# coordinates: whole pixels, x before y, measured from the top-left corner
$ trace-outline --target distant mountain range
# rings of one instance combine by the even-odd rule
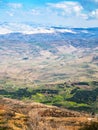
[[[4,22],[6,23],[0,23],[0,34],[15,33],[31,34],[36,34],[43,33],[41,34],[46,33],[67,33],[78,34],[82,33],[81,34],[98,33],[98,27],[90,28],[73,28],[69,27],[57,26],[59,27],[54,26],[50,26],[40,25],[41,24],[37,25],[32,23],[8,23]]]
[[[37,27],[36,25],[29,24],[3,23],[4,24],[0,24],[0,62],[1,60],[0,67],[1,71],[2,69],[0,76],[2,78],[6,77],[6,76],[15,80],[18,78],[20,80],[26,79],[29,82],[51,82],[60,80],[73,79],[77,79],[82,80],[87,79],[89,80],[98,78],[98,73],[97,75],[98,69],[98,28],[77,28],[55,27],[45,27],[41,26]],[[19,75],[18,77],[16,76]]]
[[[71,44],[76,47],[79,46],[86,46],[84,47],[96,46],[98,41],[98,28],[75,28],[57,27],[53,26],[51,27],[39,25],[38,27],[36,24],[14,23],[1,23],[0,26],[0,41],[5,40],[3,39],[10,41],[11,43],[11,40],[22,42],[41,42],[47,44],[48,41],[50,43],[48,44],[55,43],[58,45],[60,41],[60,45]]]

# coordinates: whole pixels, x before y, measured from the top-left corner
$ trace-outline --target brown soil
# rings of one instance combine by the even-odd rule
[[[73,111],[72,111],[65,109],[61,109],[57,107],[53,106],[49,106],[38,103],[32,102],[24,102],[16,100],[5,98],[0,98],[0,130],[78,130],[78,128],[87,122],[90,122],[90,119],[88,115],[86,114],[81,113]]]

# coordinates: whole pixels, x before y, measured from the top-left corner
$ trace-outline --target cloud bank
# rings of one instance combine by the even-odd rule
[[[39,24],[37,23],[48,25],[54,25],[58,26],[60,25],[64,26],[79,27],[91,27],[98,26],[98,0],[64,0],[66,1],[56,0],[59,2],[50,2],[47,0],[46,1],[44,4],[45,5],[38,5],[34,6],[33,2],[32,2],[27,5],[23,3],[14,2],[10,2],[4,3],[3,1],[0,1],[0,6],[3,7],[5,3],[5,5],[7,5],[2,9],[0,9],[1,14],[0,21],[1,22],[5,21],[8,22],[29,22]],[[11,1],[13,0],[9,0]]]

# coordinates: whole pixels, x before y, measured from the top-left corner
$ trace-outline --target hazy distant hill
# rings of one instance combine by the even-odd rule
[[[30,32],[19,32],[0,35],[0,42],[4,41],[5,42],[7,41],[11,43],[14,41],[15,42],[35,44],[33,45],[41,47],[44,49],[45,49],[49,50],[51,46],[52,47],[54,47],[53,45],[57,46],[61,46],[66,45],[64,46],[71,45],[75,47],[81,47],[85,48],[84,47],[88,48],[90,47],[94,47],[98,46],[97,43],[98,45],[98,28],[84,28],[86,29],[78,28],[71,28],[73,29],[61,28],[54,27],[48,28],[44,28],[40,27],[42,28],[36,28],[36,31],[34,28],[30,34],[28,33]],[[54,49],[52,48],[51,49]]]
[[[36,82],[34,83],[43,82],[41,83],[48,82],[54,82],[67,80],[71,79],[72,80],[92,80],[92,79],[96,80],[98,77],[98,28],[74,28],[52,27],[36,27],[31,30],[26,32],[22,30],[22,31],[14,33],[2,34],[0,36],[0,71],[1,69],[0,74],[1,79],[5,79],[6,78],[10,80],[15,82],[16,81],[29,83]]]

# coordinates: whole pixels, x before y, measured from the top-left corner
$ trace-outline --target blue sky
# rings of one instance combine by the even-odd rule
[[[0,0],[0,21],[1,23],[6,22],[13,23],[11,22],[22,23],[20,22],[28,23],[26,22],[33,23],[47,25],[65,26],[70,27],[98,27],[98,0]]]

